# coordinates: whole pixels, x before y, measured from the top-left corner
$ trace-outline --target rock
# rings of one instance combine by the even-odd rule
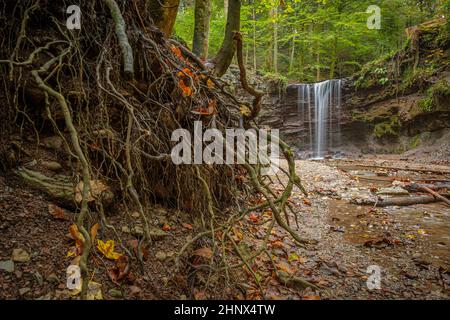
[[[19,280],[22,276],[24,274],[20,271],[18,270],[17,269],[14,273]]]
[[[37,298],[36,300],[50,300],[52,299],[52,295],[50,292],[46,294]]]
[[[130,290],[130,294],[131,296],[135,296],[139,294],[141,292],[141,288],[140,288],[136,286],[130,286],[129,289]]]
[[[155,228],[151,228],[153,229],[150,229],[150,235],[153,241],[154,240],[160,240],[164,238],[168,235],[168,233],[160,229]]]
[[[131,232],[129,227],[127,226],[122,226],[121,231],[122,229],[122,232],[126,233],[130,233]]]
[[[34,275],[34,276],[36,279],[36,280],[40,286],[42,286],[44,281],[42,276],[39,272],[35,272]]]
[[[63,146],[63,141],[61,137],[59,136],[49,136],[51,137],[47,137],[41,140],[41,144],[45,147],[51,149],[60,150]]]
[[[161,251],[157,252],[155,256],[157,260],[162,261],[164,261],[166,258],[167,257],[165,253]]]
[[[108,293],[111,297],[118,298],[122,298],[123,296],[122,292],[120,290],[113,288],[108,291]]]
[[[29,292],[30,291],[32,290],[28,287],[24,287],[24,288],[19,289],[19,294],[22,296]]]
[[[379,195],[409,195],[409,192],[401,187],[396,186],[394,187],[381,188],[377,193]]]
[[[142,227],[143,226],[137,225],[132,229],[132,234],[136,235],[137,236],[142,236],[144,235],[144,231]]]
[[[31,261],[30,260],[30,255],[25,250],[20,248],[17,248],[13,250],[12,255],[12,260],[15,262],[22,262],[22,263]]]
[[[10,273],[14,271],[14,262],[11,260],[7,260],[5,261],[0,261],[0,270],[3,270],[9,273]]]
[[[136,219],[140,218],[140,213],[135,211],[135,212],[132,213],[131,216]]]
[[[49,170],[54,171],[56,172],[61,170],[62,168],[61,164],[57,163],[59,162],[51,161],[42,161],[41,164],[41,166]]]
[[[46,279],[49,283],[58,284],[59,284],[60,281],[58,277],[55,273],[51,273]]]

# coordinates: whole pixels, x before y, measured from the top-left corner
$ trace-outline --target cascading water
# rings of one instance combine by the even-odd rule
[[[312,153],[312,157],[316,159],[322,159],[335,147],[340,145],[340,122],[341,96],[341,80],[328,80],[323,82],[310,84],[301,84],[297,85],[298,95],[298,104],[300,121],[301,121],[309,139],[309,145]]]

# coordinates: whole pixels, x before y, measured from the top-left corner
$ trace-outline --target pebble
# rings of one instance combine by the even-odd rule
[[[34,276],[36,279],[36,280],[40,286],[42,286],[44,281],[42,276],[39,272],[35,272],[34,275]]]
[[[58,277],[55,273],[51,273],[47,278],[46,280],[50,283],[57,284],[60,282],[60,281]]]
[[[29,262],[30,260],[30,255],[25,250],[20,248],[17,248],[13,250],[12,255],[12,260],[15,262]]]
[[[157,252],[155,256],[157,260],[162,261],[164,261],[166,258],[167,257],[165,253],[161,251]]]
[[[111,297],[118,298],[122,298],[123,296],[122,292],[120,290],[116,289],[113,288],[108,291],[108,293]]]
[[[14,270],[14,262],[12,260],[8,260],[6,261],[0,261],[0,270],[3,270],[9,273],[13,272]]]
[[[22,296],[29,292],[30,291],[32,290],[28,287],[23,288],[19,289],[19,294]]]

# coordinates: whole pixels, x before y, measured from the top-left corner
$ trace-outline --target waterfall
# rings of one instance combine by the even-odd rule
[[[333,148],[340,145],[340,122],[341,96],[341,80],[328,80],[323,82],[310,84],[297,84],[298,100],[298,108],[300,120],[308,138],[304,141],[303,145],[309,144],[309,149],[313,158],[321,159],[334,150]]]

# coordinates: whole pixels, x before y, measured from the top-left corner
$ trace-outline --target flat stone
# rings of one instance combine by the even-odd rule
[[[130,233],[131,232],[129,227],[127,226],[122,226],[121,231],[122,229],[122,232],[126,233]]]
[[[12,260],[15,262],[29,262],[30,260],[30,255],[25,250],[20,248],[15,248],[17,249],[13,249],[12,256]]]
[[[116,289],[113,288],[108,291],[108,293],[111,297],[118,298],[122,298],[123,296],[122,292],[120,290]]]
[[[135,211],[135,212],[132,213],[131,216],[136,219],[140,218],[140,213]]]
[[[35,272],[34,275],[34,276],[36,279],[36,280],[40,286],[42,286],[44,281],[42,276],[39,272]]]
[[[141,236],[144,234],[144,231],[142,227],[138,225],[137,224],[134,228],[133,226],[132,232],[134,235]]]
[[[58,284],[59,284],[60,281],[58,277],[55,273],[51,273],[46,279],[49,283]]]
[[[32,290],[28,287],[23,288],[19,289],[19,294],[22,296],[29,292],[30,291]]]
[[[166,258],[167,257],[165,253],[161,251],[157,252],[155,256],[157,260],[162,261],[164,261]]]
[[[160,240],[164,238],[169,234],[163,230],[155,228],[154,228],[150,230],[150,235],[153,241],[154,240]]]
[[[389,187],[385,188],[381,188],[377,193],[379,195],[408,195],[409,193],[408,191],[400,187]]]
[[[0,270],[3,270],[9,273],[12,273],[14,270],[14,262],[12,260],[8,260],[6,261],[0,261]]]

